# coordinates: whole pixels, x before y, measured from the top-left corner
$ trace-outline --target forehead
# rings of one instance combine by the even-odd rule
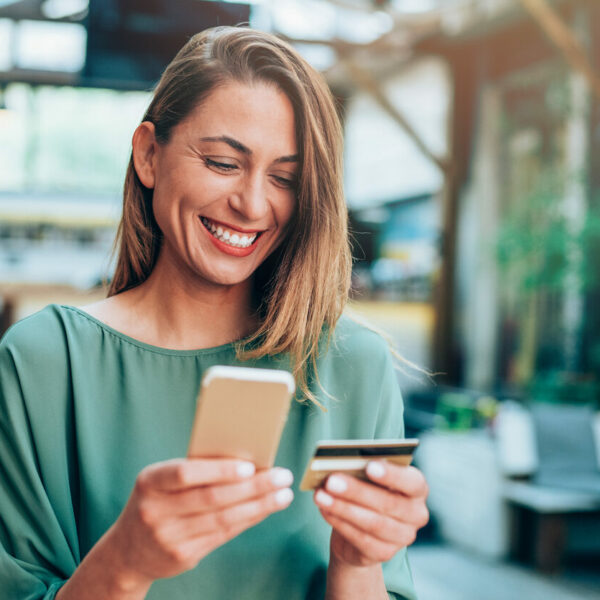
[[[228,136],[238,140],[253,150],[268,149],[284,155],[297,153],[297,146],[294,111],[292,104],[287,95],[274,85],[261,82],[250,84],[235,82],[228,82],[215,88],[177,127],[178,132],[189,138]]]

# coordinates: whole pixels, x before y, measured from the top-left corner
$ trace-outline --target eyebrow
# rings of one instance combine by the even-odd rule
[[[274,161],[276,164],[285,163],[292,163],[300,161],[298,155],[290,155],[288,156],[283,156],[279,158]]]
[[[207,137],[201,138],[201,141],[218,142],[223,142],[227,144],[236,150],[248,155],[252,155],[252,150],[237,140],[224,135],[223,136]]]
[[[201,141],[216,142],[224,142],[234,149],[248,156],[252,155],[252,150],[240,142],[228,136],[222,135],[223,136],[207,137],[201,138]],[[299,159],[297,154],[279,157],[274,161],[276,164],[298,162]]]

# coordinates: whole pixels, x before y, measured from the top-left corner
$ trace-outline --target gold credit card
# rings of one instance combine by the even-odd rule
[[[317,489],[332,472],[341,472],[365,480],[369,480],[365,472],[365,468],[369,461],[381,459],[396,464],[405,466],[410,465],[414,451],[419,443],[417,439],[361,440],[326,440],[318,442],[313,456],[306,469],[300,485],[300,490],[305,491]]]

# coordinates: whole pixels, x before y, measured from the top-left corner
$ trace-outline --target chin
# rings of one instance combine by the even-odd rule
[[[245,273],[229,273],[223,272],[206,274],[208,273],[197,272],[199,276],[205,281],[214,285],[231,287],[241,284],[247,281],[252,276]]]

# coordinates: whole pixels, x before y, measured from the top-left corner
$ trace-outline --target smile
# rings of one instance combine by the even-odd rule
[[[223,243],[234,248],[247,248],[251,246],[260,234],[260,232],[246,233],[229,229],[219,223],[214,222],[204,217],[200,217],[202,222],[211,235]]]

